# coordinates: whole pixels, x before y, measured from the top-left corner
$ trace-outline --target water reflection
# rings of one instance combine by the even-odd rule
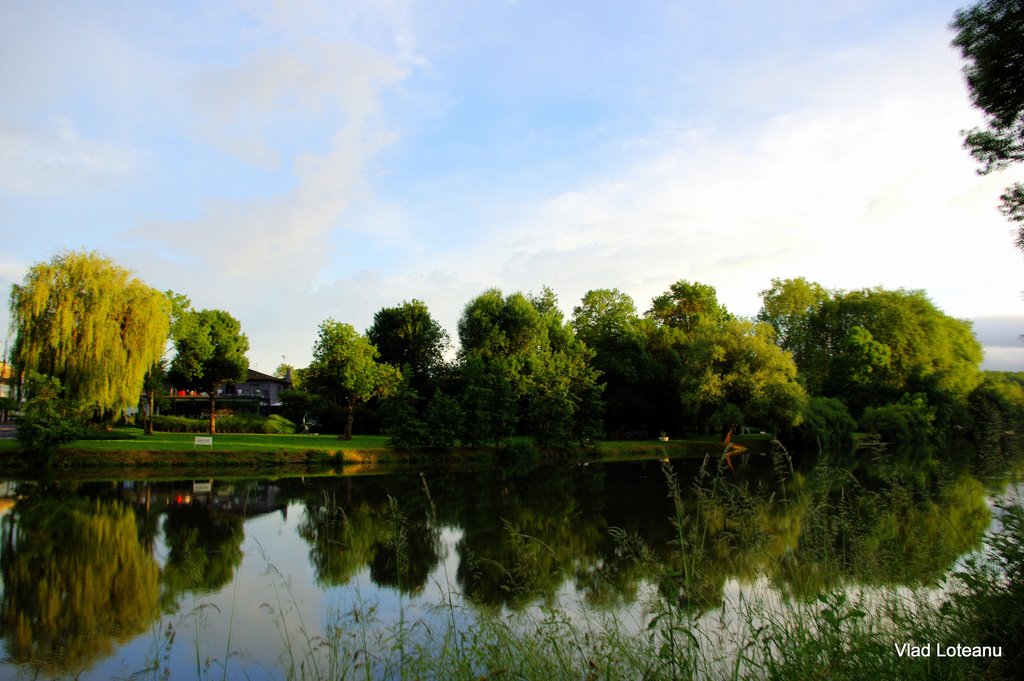
[[[423,492],[411,475],[393,479],[381,477],[320,481],[313,480],[299,495],[305,506],[305,516],[297,531],[310,546],[310,560],[319,583],[326,586],[345,585],[359,571],[368,566],[374,584],[393,587],[412,595],[420,593],[440,558],[441,548],[438,529],[421,502]]]
[[[317,477],[239,481],[132,482],[21,486],[2,523],[0,631],[10,658],[54,671],[78,671],[170,613],[180,612],[187,599],[224,598],[245,562],[278,562],[274,551],[280,542],[261,520],[272,519],[305,544],[308,569],[287,578],[310,580],[296,590],[321,595],[362,583],[415,600],[437,581],[474,607],[521,609],[536,602],[555,603],[568,584],[589,606],[616,609],[633,603],[648,584],[680,608],[717,608],[727,581],[751,582],[764,576],[785,596],[811,600],[825,588],[853,584],[888,586],[934,584],[962,554],[978,546],[990,520],[985,486],[967,470],[931,460],[875,457],[848,468],[820,461],[794,470],[790,460],[752,460],[735,475],[699,461],[679,461],[670,469],[657,462],[552,466],[516,473],[496,469],[353,477]],[[245,593],[255,604],[273,600],[269,593]]]
[[[179,596],[188,593],[201,594],[216,591],[230,582],[235,569],[242,561],[243,519],[241,515],[216,510],[209,505],[195,503],[169,506],[166,510],[163,523],[164,538],[168,549],[167,560],[161,575],[161,582],[164,588],[160,601],[165,611],[175,609]]]
[[[0,567],[4,588],[0,609],[0,634],[6,643],[7,655],[20,663],[29,662],[47,669],[64,670],[87,666],[93,659],[111,652],[116,642],[122,642],[141,632],[158,617],[159,569],[151,551],[140,540],[136,518],[131,508],[120,501],[54,494],[41,490],[22,499],[3,517]]]

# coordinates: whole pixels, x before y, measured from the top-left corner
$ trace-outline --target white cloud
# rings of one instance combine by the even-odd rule
[[[330,315],[355,323],[370,304],[369,319],[380,306],[372,272],[344,273],[359,283],[355,287],[315,286],[338,245],[361,238],[349,231],[347,210],[354,200],[369,195],[367,176],[376,153],[396,140],[383,111],[383,98],[408,74],[407,54],[396,55],[354,39],[316,3],[304,3],[294,12],[279,13],[275,4],[258,3],[254,9],[260,24],[257,30],[275,34],[274,44],[244,58],[238,65],[199,72],[188,83],[198,117],[195,128],[203,141],[258,168],[284,167],[289,189],[251,199],[210,196],[196,219],[169,221],[148,220],[138,225],[132,235],[158,244],[159,250],[186,257],[172,267],[164,258],[135,254],[149,272],[161,272],[162,286],[189,293],[195,306],[226,308],[240,319],[253,347],[249,357],[264,371],[272,370],[282,355],[301,365],[307,361],[318,323]]]
[[[204,141],[255,165],[274,167],[280,162],[280,152],[273,148],[274,138],[281,135],[283,126],[331,125],[337,121],[347,121],[349,125],[364,125],[379,107],[379,90],[392,84],[404,75],[404,70],[397,61],[354,44],[307,38],[277,49],[260,51],[236,67],[207,71],[197,75],[192,84],[192,94],[200,115],[199,134]]]
[[[54,116],[46,128],[0,122],[0,190],[18,195],[49,196],[102,188],[132,174],[147,156],[142,150],[84,137],[72,119],[66,116]]]
[[[746,128],[723,127],[665,135],[637,148],[660,148],[656,153],[633,159],[619,173],[595,178],[538,203],[528,218],[514,223],[500,222],[486,240],[439,256],[439,267],[482,289],[489,285],[533,289],[548,283],[558,292],[567,311],[588,288],[617,287],[633,295],[640,309],[678,278],[695,279],[716,285],[721,300],[740,315],[756,313],[759,293],[775,277],[807,276],[831,287],[856,288],[871,286],[926,288],[945,310],[960,317],[1018,310],[1019,259],[1006,234],[1006,223],[993,207],[1008,177],[977,177],[973,162],[962,149],[958,131],[978,119],[963,97],[958,64],[943,35],[932,34],[899,49],[884,44],[824,62],[829,68],[803,68],[796,106]],[[759,74],[764,88],[786,78],[768,70]]]
[[[261,50],[236,67],[205,71],[193,77],[191,90],[199,116],[198,128],[203,139],[226,152],[258,166],[273,166],[288,159],[291,188],[279,194],[252,199],[210,197],[199,218],[170,223],[148,221],[134,231],[175,250],[194,254],[212,276],[305,292],[326,264],[332,232],[344,227],[340,219],[350,202],[366,190],[367,164],[377,151],[394,140],[381,111],[382,94],[406,76],[407,70],[397,59],[344,39],[328,41],[311,34],[298,34],[273,49]],[[269,283],[265,279],[268,272],[278,273]]]

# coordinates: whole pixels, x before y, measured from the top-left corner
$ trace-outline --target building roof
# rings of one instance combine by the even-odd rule
[[[250,368],[248,372],[247,382],[273,382],[290,385],[290,381],[274,376],[263,373]]]

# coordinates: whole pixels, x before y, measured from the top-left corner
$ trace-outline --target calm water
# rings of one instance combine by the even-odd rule
[[[262,479],[0,482],[2,513],[0,631],[1,677],[68,676],[85,679],[127,678],[157,662],[175,678],[220,677],[226,660],[229,677],[281,678],[288,641],[314,641],[328,626],[357,627],[360,616],[386,626],[404,609],[405,618],[431,617],[431,606],[457,601],[465,627],[479,609],[527,610],[542,603],[613,611],[643,626],[642,596],[658,592],[685,608],[716,608],[728,589],[757,580],[769,582],[782,598],[812,598],[821,588],[850,585],[893,587],[935,584],[963,554],[979,546],[992,519],[990,497],[1000,486],[951,465],[894,463],[891,458],[853,471],[826,465],[794,471],[787,461],[748,461],[736,474],[700,473],[700,461],[675,461],[668,477],[660,462],[547,466],[527,470],[423,471],[403,474]],[[650,583],[643,562],[671,565],[684,555],[698,577],[684,589],[666,570],[660,583]],[[678,484],[678,508],[669,491]]]

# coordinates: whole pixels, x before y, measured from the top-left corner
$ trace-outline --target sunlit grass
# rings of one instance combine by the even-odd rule
[[[343,440],[334,435],[256,434],[226,434],[213,436],[213,446],[195,445],[196,434],[157,432],[152,435],[144,435],[138,430],[120,429],[114,432],[136,434],[136,439],[99,439],[77,440],[69,444],[67,448],[94,451],[190,451],[194,449],[204,451],[244,451],[281,450],[304,451],[308,450],[329,451],[388,449],[386,436],[354,435],[351,440]]]

